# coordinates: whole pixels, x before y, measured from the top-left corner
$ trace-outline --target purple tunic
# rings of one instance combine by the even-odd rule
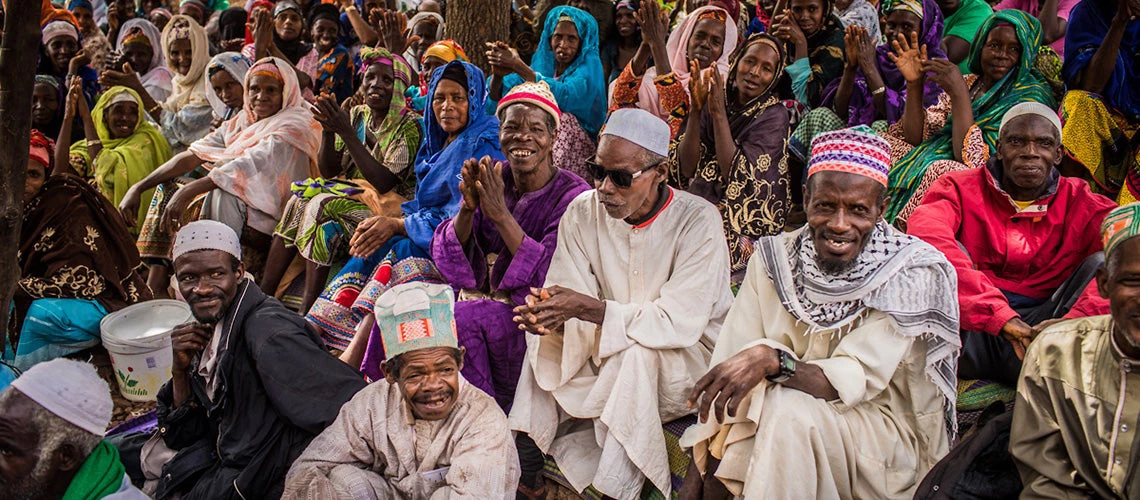
[[[517,305],[523,304],[530,288],[543,286],[551,258],[556,248],[559,222],[566,208],[573,199],[591,188],[584,180],[569,171],[561,170],[541,189],[520,196],[508,166],[503,171],[506,206],[526,235],[517,252],[511,255],[493,222],[479,210],[474,213],[471,236],[466,248],[460,244],[450,219],[437,226],[431,245],[431,254],[440,272],[456,290],[473,290],[498,297]],[[500,406],[507,410],[512,402],[526,348],[525,336],[512,321],[514,306],[491,298],[457,302],[455,313],[459,342],[467,351],[462,374],[470,382],[495,398]],[[488,271],[487,255],[497,254],[494,264]]]

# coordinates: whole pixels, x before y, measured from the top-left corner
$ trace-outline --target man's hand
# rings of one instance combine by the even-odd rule
[[[1038,332],[1031,326],[1026,323],[1019,317],[1015,317],[1007,322],[1001,329],[1001,336],[1011,343],[1019,360],[1024,358],[1025,352],[1031,342]]]
[[[476,187],[479,177],[479,161],[473,158],[465,161],[461,172],[462,178],[459,184],[462,200],[459,210],[472,213],[478,208],[480,204],[478,192]]]
[[[401,219],[382,216],[373,216],[361,222],[358,226],[350,241],[350,253],[353,257],[362,258],[367,258],[380,248],[394,236],[403,232],[403,223]]]
[[[213,326],[194,322],[189,322],[178,326],[171,332],[173,357],[172,373],[177,376],[184,376],[188,374],[194,356],[200,354],[208,345],[213,334]]]
[[[531,294],[526,299],[526,304],[515,308],[516,316],[512,319],[519,324],[519,329],[541,336],[549,335],[557,331],[572,317],[600,325],[604,319],[605,303],[597,299],[560,286],[552,286],[544,288],[531,288]]]
[[[507,207],[505,199],[505,188],[502,176],[502,162],[494,162],[488,155],[479,160],[478,173],[478,180],[475,185],[478,195],[480,206],[484,215],[493,221],[500,221],[504,218],[512,218],[513,216]]]
[[[773,375],[779,371],[779,360],[777,350],[762,344],[751,347],[716,365],[697,382],[689,397],[688,403],[690,407],[699,406],[698,416],[701,422],[707,422],[710,407],[715,406],[715,415],[718,422],[724,422],[726,410],[728,416],[734,417],[741,401],[766,377]]]

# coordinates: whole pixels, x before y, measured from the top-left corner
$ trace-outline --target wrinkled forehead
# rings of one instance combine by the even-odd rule
[[[1047,137],[1056,139],[1060,136],[1060,132],[1048,118],[1035,114],[1027,114],[1012,118],[1000,131],[999,138],[1015,137],[1019,137],[1031,139],[1042,137]]]

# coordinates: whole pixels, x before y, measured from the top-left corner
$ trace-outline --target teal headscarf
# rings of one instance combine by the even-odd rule
[[[599,53],[599,32],[597,22],[589,13],[574,7],[561,6],[553,9],[548,13],[538,47],[532,59],[531,67],[540,81],[544,81],[549,85],[561,111],[574,115],[584,130],[592,137],[596,136],[605,119],[607,107],[606,80]],[[551,41],[555,28],[564,17],[572,21],[577,29],[580,40],[579,54],[563,73],[555,78],[556,62],[551,46]],[[505,77],[503,81],[503,96],[512,88],[524,81],[516,73]],[[489,113],[493,114],[498,102],[489,102]]]
[[[1001,24],[1012,25],[1022,48],[1018,64],[982,96],[972,102],[974,121],[981,131],[991,154],[995,153],[1001,119],[1010,108],[1019,103],[1034,101],[1056,108],[1053,94],[1045,80],[1033,67],[1041,44],[1041,30],[1039,21],[1025,12],[1010,9],[996,12],[982,24],[971,50],[969,66],[973,73],[981,74],[981,54],[990,30]],[[888,190],[890,204],[885,215],[886,220],[891,221],[915,194],[929,165],[936,160],[954,159],[952,140],[952,116],[940,131],[922,142],[893,165],[890,173]]]

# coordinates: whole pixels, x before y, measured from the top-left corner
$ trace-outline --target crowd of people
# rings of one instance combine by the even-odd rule
[[[445,0],[43,0],[16,284],[0,372],[0,490],[16,498],[554,498],[556,489],[590,498],[835,498],[1139,496],[1140,397],[1140,92],[1140,0],[513,0],[506,30],[464,48],[446,18],[479,2]],[[100,321],[112,313],[158,297],[185,301],[193,318],[171,331],[172,368],[151,413],[111,429],[111,389],[82,358],[100,343]],[[989,406],[971,404],[984,389]]]

